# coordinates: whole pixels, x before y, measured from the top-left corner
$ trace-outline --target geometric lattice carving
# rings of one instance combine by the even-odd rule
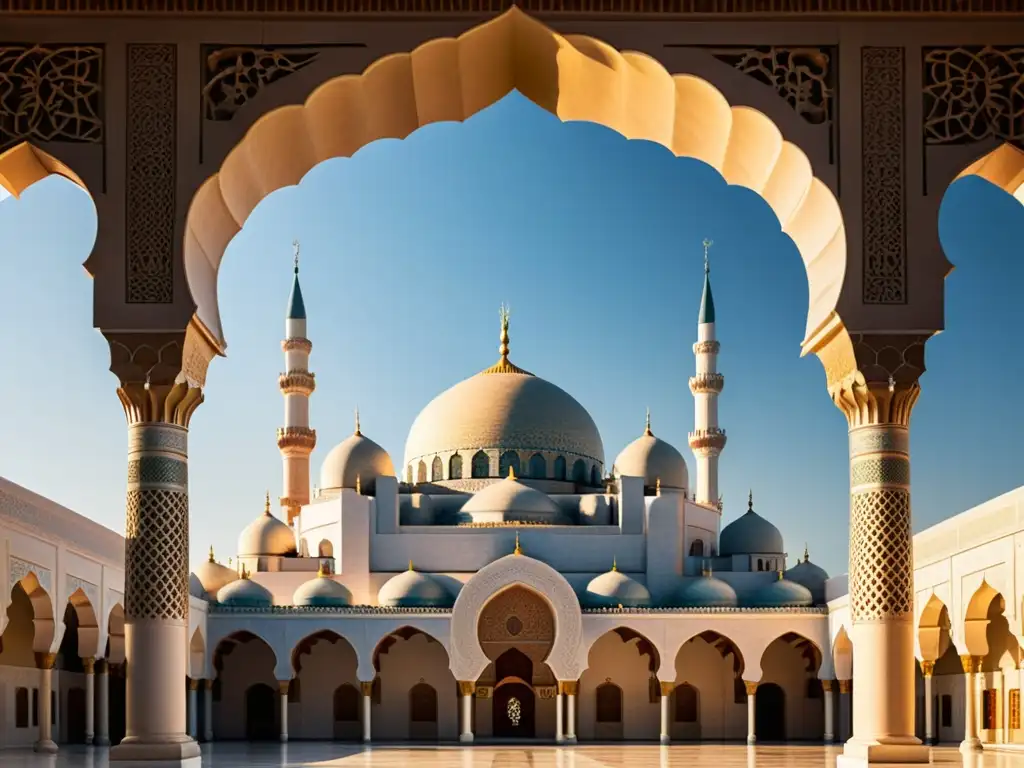
[[[923,53],[924,130],[925,143],[933,145],[974,143],[991,137],[1018,143],[1024,140],[1024,47],[979,47],[949,47],[925,49]]]
[[[851,469],[851,486],[855,487],[861,485],[910,485],[910,463],[908,459],[903,457],[877,457],[854,459]]]
[[[832,64],[834,53],[831,48],[807,47],[782,47],[767,46],[754,48],[715,48],[708,50],[712,55],[743,73],[773,88],[807,122],[817,125],[831,123],[833,119],[834,79]]]
[[[248,101],[266,86],[309,65],[319,58],[320,50],[307,48],[235,47],[209,49],[205,54],[206,67],[202,94],[205,119],[213,121],[228,121]]]
[[[880,489],[853,494],[851,503],[850,595],[853,621],[911,616],[913,604],[913,586],[910,513],[910,496],[908,491],[897,489]]]
[[[855,456],[866,453],[892,452],[909,453],[909,432],[887,426],[887,428],[858,429],[850,432],[850,455]]]
[[[160,483],[186,486],[188,478],[188,464],[184,461],[168,457],[154,456],[145,456],[128,462],[128,483]]]
[[[862,205],[864,226],[863,241],[863,302],[870,304],[903,304],[907,302],[907,289],[904,157],[904,50],[896,47],[867,47],[862,49]]]
[[[9,557],[9,582],[12,587],[28,575],[33,574],[44,590],[52,595],[52,573],[49,569],[13,556]]]
[[[184,491],[156,490],[128,490],[127,497],[125,547],[126,598],[125,609],[126,617],[141,618],[184,619],[188,616],[188,496]]]
[[[100,107],[103,78],[103,48],[94,46],[74,46],[48,47],[40,45],[0,45],[0,151],[20,141],[98,143],[103,141],[103,124]]]
[[[176,49],[174,45],[156,44],[129,44],[127,48],[127,99],[126,136],[127,150],[126,219],[127,302],[132,303],[171,303],[173,299],[173,269],[175,212],[176,122]]]
[[[521,587],[512,587],[493,598],[482,611],[479,618],[479,639],[481,643],[502,643],[529,642],[552,643],[555,635],[555,620],[550,608],[543,598],[531,591]]]

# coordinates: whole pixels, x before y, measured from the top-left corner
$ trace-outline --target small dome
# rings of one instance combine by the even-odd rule
[[[707,570],[701,577],[688,579],[678,588],[671,602],[673,606],[692,608],[732,608],[738,605],[737,595],[733,587],[726,582],[712,576]]]
[[[461,508],[461,516],[467,516],[474,522],[482,523],[505,522],[528,522],[554,524],[566,524],[570,522],[561,509],[549,496],[518,481],[510,469],[509,476],[503,480],[491,484],[472,496]]]
[[[378,596],[378,604],[387,607],[431,607],[444,608],[451,607],[454,601],[452,595],[438,580],[427,574],[420,573],[414,570],[410,561],[410,569],[391,578],[381,587]]]
[[[719,540],[719,551],[721,556],[730,556],[740,554],[784,554],[784,545],[782,535],[776,527],[753,510],[751,493],[748,503],[748,509],[745,514],[722,529]]]
[[[216,595],[222,587],[238,579],[238,574],[234,570],[215,561],[212,547],[211,547],[208,560],[204,562],[196,568],[193,574],[198,580],[202,588],[211,596]]]
[[[596,577],[589,582],[583,595],[581,601],[585,607],[644,607],[650,604],[650,594],[647,588],[642,584],[620,571],[613,565],[612,570]]]
[[[351,606],[351,593],[344,585],[336,581],[322,570],[316,577],[305,582],[294,592],[292,601],[295,606],[345,607]]]
[[[320,485],[322,490],[329,491],[344,488],[355,489],[358,481],[361,492],[372,493],[375,488],[376,477],[394,477],[395,473],[391,458],[381,446],[361,433],[357,411],[356,418],[355,432],[332,449],[321,465]]]
[[[645,487],[653,487],[659,484],[663,488],[684,490],[688,485],[688,469],[682,454],[672,445],[654,436],[651,430],[649,412],[647,426],[643,434],[623,449],[614,462],[614,471],[617,476],[643,477]]]
[[[238,542],[238,556],[279,556],[294,555],[296,551],[294,531],[286,524],[271,514],[269,492],[266,497],[264,513],[243,530]]]
[[[813,605],[812,593],[805,587],[795,582],[784,579],[780,573],[778,579],[772,581],[758,590],[746,601],[750,607],[807,607]]]
[[[210,599],[200,580],[194,572],[189,574],[189,592],[190,596],[206,600]]]
[[[272,595],[266,588],[249,579],[247,575],[243,575],[242,577],[222,588],[217,594],[217,601],[222,605],[232,607],[250,607],[261,608],[270,607],[273,603]]]
[[[825,584],[829,577],[826,571],[809,560],[809,554],[805,547],[804,558],[792,568],[786,571],[784,575],[785,579],[805,587],[810,591],[815,605],[825,604]]]

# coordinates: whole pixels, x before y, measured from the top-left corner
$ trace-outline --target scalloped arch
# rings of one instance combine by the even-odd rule
[[[560,35],[516,8],[457,37],[431,40],[409,53],[393,54],[376,61],[361,75],[344,75],[325,82],[302,104],[277,108],[260,118],[195,194],[187,216],[184,247],[185,270],[199,321],[225,346],[217,295],[217,277],[225,250],[259,202],[276,189],[298,184],[306,173],[325,159],[350,156],[362,147],[380,138],[404,138],[422,126],[441,121],[463,121],[515,90],[565,121],[587,121],[603,125],[628,138],[658,142],[677,156],[693,157],[715,167],[728,183],[749,188],[766,201],[801,253],[808,276],[809,294],[806,340],[827,325],[840,325],[836,310],[846,270],[846,236],[839,205],[827,186],[815,177],[805,153],[785,139],[770,119],[754,109],[731,105],[713,85],[692,75],[671,75],[658,61],[642,53],[618,51],[602,41],[579,35]]]

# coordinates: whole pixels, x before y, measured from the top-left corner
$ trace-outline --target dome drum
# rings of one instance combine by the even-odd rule
[[[477,490],[490,482],[505,479],[511,467],[518,479],[544,484],[544,488],[552,492],[571,492],[577,488],[594,488],[602,486],[604,463],[589,456],[570,452],[528,448],[520,449],[486,447],[474,449],[461,449],[407,458],[403,480],[410,486],[432,485],[455,490]],[[561,486],[547,488],[548,484],[555,483]]]

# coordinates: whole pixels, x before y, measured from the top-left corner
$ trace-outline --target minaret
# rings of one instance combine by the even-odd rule
[[[697,484],[695,500],[699,503],[715,507],[719,501],[718,476],[718,458],[726,443],[726,432],[718,427],[718,398],[724,387],[724,378],[717,370],[717,357],[721,347],[715,336],[715,312],[710,281],[708,253],[712,242],[706,239],[703,243],[704,249],[704,282],[698,322],[698,339],[693,348],[696,360],[696,375],[689,379],[689,386],[695,401],[695,430],[689,434],[689,444],[697,460]]]
[[[277,430],[277,443],[283,459],[283,492],[280,503],[289,525],[302,507],[310,502],[310,455],[316,445],[316,434],[309,426],[309,399],[315,388],[315,377],[307,368],[312,345],[306,335],[306,314],[299,281],[299,243],[294,242],[294,276],[286,317],[285,338],[282,342],[286,371],[279,376],[279,387],[285,399],[285,426]]]

